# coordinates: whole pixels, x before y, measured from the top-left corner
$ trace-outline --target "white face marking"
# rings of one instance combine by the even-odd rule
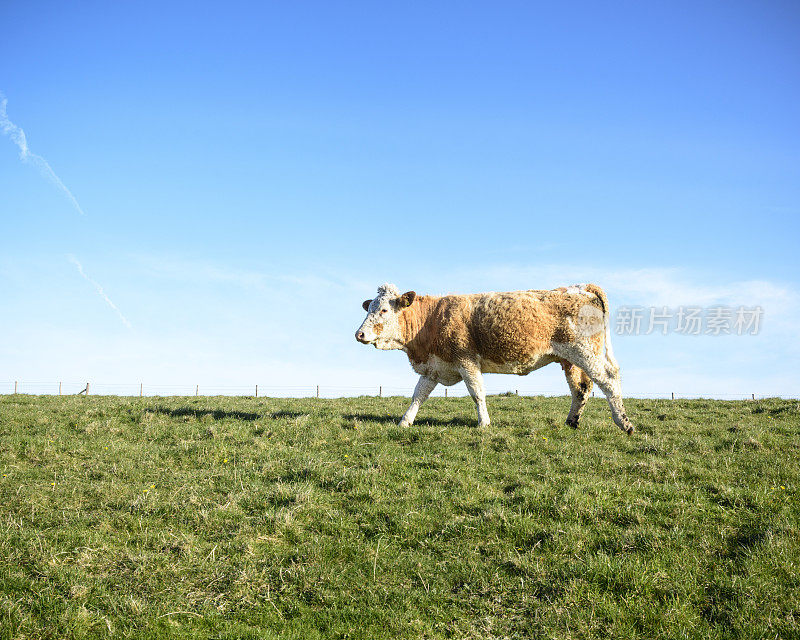
[[[400,292],[395,285],[387,283],[379,287],[377,297],[370,303],[367,315],[356,333],[356,339],[365,344],[371,344],[377,348],[385,350],[402,348],[401,335],[398,317],[400,310],[396,302],[400,296]]]

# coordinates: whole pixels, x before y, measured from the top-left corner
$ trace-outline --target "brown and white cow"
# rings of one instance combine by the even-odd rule
[[[590,283],[552,290],[537,290],[463,295],[419,296],[412,290],[401,295],[393,283],[380,286],[377,297],[362,304],[368,315],[355,334],[358,341],[386,350],[401,349],[406,352],[413,369],[421,376],[416,386],[411,404],[400,421],[400,426],[411,426],[421,405],[439,383],[449,386],[463,380],[476,405],[481,427],[489,424],[482,373],[503,373],[523,375],[554,362],[562,364],[573,400],[565,423],[576,428],[594,380],[607,397],[615,424],[630,435],[635,429],[626,416],[621,395],[619,368],[612,353],[608,302],[603,289]]]

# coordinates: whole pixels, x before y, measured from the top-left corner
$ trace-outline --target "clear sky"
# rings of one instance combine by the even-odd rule
[[[364,317],[361,305],[385,281],[423,293],[544,288],[591,280],[605,287],[615,309],[633,306],[763,307],[759,335],[613,335],[626,393],[796,395],[800,301],[800,6],[795,2],[403,2],[74,2],[11,0],[0,3],[0,89],[6,102],[0,133],[0,392],[12,382],[92,381],[96,384],[311,386],[413,388],[416,378],[401,352],[380,352],[358,344],[352,335]],[[560,370],[553,366],[525,377],[490,376],[489,391],[567,392]]]

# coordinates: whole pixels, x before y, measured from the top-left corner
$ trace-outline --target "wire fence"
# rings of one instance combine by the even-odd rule
[[[31,395],[87,395],[155,397],[220,396],[304,398],[331,398],[369,396],[380,397],[395,396],[412,397],[414,386],[386,386],[382,385],[362,386],[312,385],[285,386],[275,385],[203,385],[199,384],[173,385],[134,383],[105,383],[66,381],[49,382],[12,381],[0,383],[0,395],[20,394]],[[625,393],[623,397],[649,399],[697,399],[754,400],[775,397],[797,400],[800,396],[788,396],[779,394],[671,392]],[[469,395],[463,383],[452,387],[437,387],[431,397],[461,397]],[[487,385],[487,395],[520,395],[519,389]],[[526,396],[542,396],[551,397],[569,395],[567,389],[563,392],[522,392]],[[601,392],[594,390],[592,396],[601,396]]]

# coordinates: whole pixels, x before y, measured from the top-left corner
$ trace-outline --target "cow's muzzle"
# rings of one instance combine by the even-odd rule
[[[360,330],[356,332],[355,336],[358,341],[365,344],[369,344],[369,341],[366,339],[364,331]]]

